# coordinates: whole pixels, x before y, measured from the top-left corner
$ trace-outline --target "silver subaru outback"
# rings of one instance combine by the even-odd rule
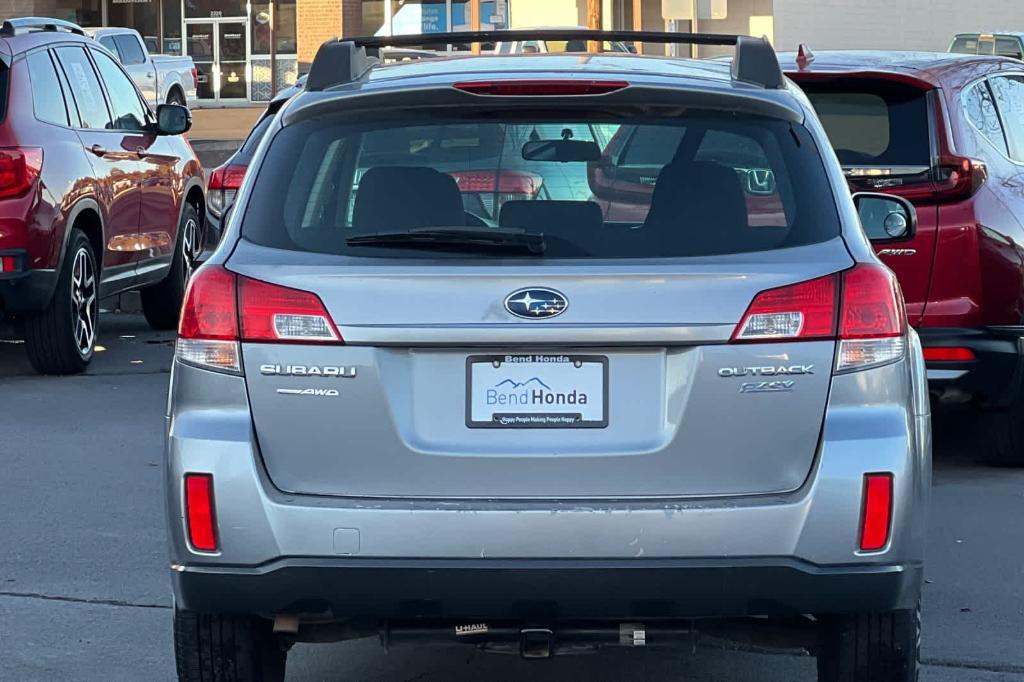
[[[925,510],[930,486],[930,418],[919,339],[906,323],[899,286],[863,237],[862,221],[914,228],[914,207],[897,197],[849,194],[840,166],[806,97],[783,77],[767,40],[695,35],[702,42],[737,45],[733,63],[608,54],[451,56],[383,66],[373,58],[381,43],[412,46],[410,37],[328,42],[320,49],[303,90],[281,109],[252,162],[217,252],[193,277],[182,314],[167,411],[166,482],[178,675],[183,681],[281,680],[291,644],[380,636],[386,642],[454,642],[536,658],[613,646],[688,646],[701,635],[801,647],[817,656],[820,681],[903,682],[916,679]],[[572,31],[509,32],[504,39],[678,41],[674,34]],[[433,43],[489,39],[485,34],[432,36]]]

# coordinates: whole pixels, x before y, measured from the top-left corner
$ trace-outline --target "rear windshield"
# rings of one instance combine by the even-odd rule
[[[505,230],[544,236],[544,253],[487,252],[502,258],[646,258],[717,255],[784,248],[822,242],[840,234],[837,211],[819,152],[806,129],[780,120],[713,115],[638,120],[635,116],[560,119],[558,114],[511,114],[477,111],[419,121],[357,123],[328,118],[308,119],[278,131],[259,169],[243,221],[242,235],[252,242],[276,248],[376,258],[480,257],[480,249],[436,243],[417,248],[397,239],[385,244],[347,243],[364,236],[443,228],[483,231],[488,239]]]
[[[978,34],[972,35],[958,35],[954,40],[949,50],[951,53],[970,54],[978,54]]]
[[[896,83],[855,79],[840,79],[823,83],[807,83],[802,86],[813,104],[842,164],[879,167],[908,166],[929,166],[931,157],[926,95],[924,91]]]

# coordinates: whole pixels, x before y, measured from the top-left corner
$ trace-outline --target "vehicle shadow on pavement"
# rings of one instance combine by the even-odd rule
[[[107,299],[101,303],[101,312],[96,352],[84,376],[125,374],[170,373],[173,356],[174,332],[153,332],[142,315],[130,296]],[[0,382],[17,377],[39,377],[29,363],[23,342],[12,325],[0,326]]]

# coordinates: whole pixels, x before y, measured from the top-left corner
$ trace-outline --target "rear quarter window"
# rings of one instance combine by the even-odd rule
[[[596,121],[553,112],[439,111],[436,118],[385,123],[351,122],[326,118],[297,122],[277,132],[258,171],[243,219],[243,238],[277,248],[372,258],[439,258],[480,257],[482,253],[440,248],[374,247],[346,243],[348,238],[372,233],[427,228],[511,229],[544,234],[547,245],[543,258],[651,258],[719,255],[793,247],[824,241],[839,235],[839,217],[819,151],[806,128],[778,120],[708,115],[637,120],[634,115],[617,117],[604,110]],[[594,150],[583,159],[539,160],[528,156],[529,145],[569,142]]]
[[[48,51],[44,50],[30,53],[26,59],[32,91],[33,107],[37,120],[64,126],[69,124],[67,109],[55,67]]]

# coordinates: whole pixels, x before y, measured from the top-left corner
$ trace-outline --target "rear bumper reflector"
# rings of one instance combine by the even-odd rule
[[[893,475],[888,473],[865,475],[862,524],[859,547],[861,551],[878,551],[884,549],[889,540],[892,511]]]

